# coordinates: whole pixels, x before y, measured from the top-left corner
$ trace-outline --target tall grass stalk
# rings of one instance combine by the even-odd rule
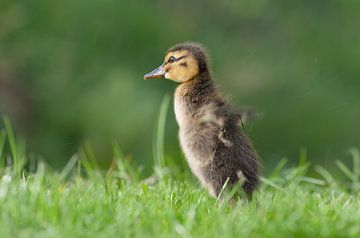
[[[163,174],[163,170],[165,167],[165,158],[164,145],[165,131],[166,119],[169,106],[170,102],[170,97],[167,93],[167,95],[165,95],[160,107],[159,116],[157,122],[157,123],[154,142],[153,146],[154,160],[154,168],[157,175],[162,176]]]
[[[7,135],[7,141],[10,148],[10,153],[8,157],[7,155],[7,160],[12,163],[12,169],[15,176],[21,176],[21,174],[26,163],[25,150],[25,144],[24,140],[16,140],[16,138],[12,127],[10,121],[8,117],[4,116],[3,119],[4,127],[6,132],[2,132],[2,137],[4,137],[0,142],[2,144],[6,143],[5,142],[5,135]]]
[[[0,168],[4,166],[5,165],[4,150],[6,139],[6,130],[2,128],[1,130],[0,128]]]

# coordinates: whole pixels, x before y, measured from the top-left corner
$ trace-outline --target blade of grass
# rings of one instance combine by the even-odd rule
[[[324,168],[320,166],[316,166],[315,169],[315,171],[321,175],[330,187],[334,187],[332,188],[338,187],[338,184],[337,183],[331,174]]]
[[[301,178],[301,181],[316,185],[326,185],[326,182],[320,179],[317,179],[309,177],[304,176],[304,177]]]
[[[270,176],[272,178],[279,177],[281,172],[285,166],[287,162],[287,159],[285,158],[283,158],[277,165],[273,171]]]
[[[352,189],[355,190],[359,190],[360,188],[360,154],[358,149],[356,148],[351,148],[349,151],[352,156],[353,160],[353,173],[354,179],[352,183]]]
[[[89,141],[85,142],[83,147],[85,155],[86,155],[86,157],[90,163],[91,163],[93,168],[96,169],[100,169],[100,167],[97,161],[95,154],[91,145]]]
[[[219,194],[216,199],[216,204],[218,204],[224,192],[224,191],[226,188],[228,184],[230,178],[228,177],[225,182],[224,185],[223,185],[221,190]]]
[[[284,173],[284,176],[288,182],[289,181],[296,183],[296,182],[300,182],[301,179],[306,175],[309,168],[309,164],[307,163],[303,164],[291,169],[286,171],[288,172]]]
[[[116,163],[116,166],[119,172],[120,177],[124,177],[128,178],[129,176],[127,172],[125,163],[124,158],[124,156],[117,143],[118,142],[113,142],[112,145],[113,157]]]
[[[155,170],[160,169],[160,170],[165,167],[164,143],[166,118],[169,106],[170,101],[170,97],[167,93],[167,95],[165,95],[160,107],[159,116],[158,118],[156,130],[154,144],[153,148],[154,154],[154,162]]]
[[[6,139],[6,131],[5,129],[1,129],[0,132],[0,167],[3,167],[5,164],[5,159],[3,159],[4,154],[4,150]]]
[[[3,122],[8,136],[7,137],[10,148],[11,153],[11,157],[13,165],[13,170],[16,176],[21,176],[21,174],[23,170],[24,165],[26,164],[25,151],[25,144],[24,140],[19,140],[17,141],[12,127],[10,121],[8,117],[4,116],[3,118]]]
[[[85,171],[87,175],[88,176],[93,179],[96,179],[95,173],[94,169],[92,165],[89,161],[85,152],[83,149],[80,149],[79,152],[79,156],[81,163],[84,167]]]
[[[80,159],[78,159],[77,162],[77,177],[80,177],[82,174],[82,164]]]
[[[136,170],[125,157],[123,153],[120,148],[119,144],[117,142],[113,142],[112,144],[113,156],[114,160],[115,160],[118,171],[121,178],[124,178],[128,180],[133,179],[138,179],[138,174]]]
[[[285,193],[285,190],[281,187],[270,180],[263,177],[260,177],[261,182],[280,191]]]
[[[59,181],[64,181],[75,167],[79,159],[79,155],[78,154],[74,154],[62,170],[59,177]]]
[[[353,182],[355,181],[355,177],[352,171],[342,162],[338,160],[335,161],[336,164],[339,168],[345,175],[346,176]]]
[[[299,160],[299,165],[302,166],[307,164],[308,163],[307,156],[307,150],[306,148],[302,148],[300,149]]]
[[[45,163],[41,161],[39,161],[37,167],[38,168],[36,174],[33,176],[34,180],[31,184],[30,186],[31,196],[32,203],[33,203],[41,196],[41,192],[46,172],[45,169]]]
[[[349,152],[352,156],[353,160],[353,167],[354,183],[359,184],[360,178],[360,155],[359,150],[355,148],[351,148],[349,151]]]
[[[4,126],[8,136],[7,137],[9,144],[12,157],[14,165],[17,158],[17,149],[16,142],[13,130],[12,128],[8,117],[4,116],[3,119]]]

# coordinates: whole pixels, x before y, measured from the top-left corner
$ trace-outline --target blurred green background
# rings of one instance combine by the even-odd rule
[[[216,81],[235,106],[248,105],[255,107],[264,114],[260,119],[247,126],[247,131],[263,160],[265,171],[271,170],[283,156],[296,161],[302,147],[307,149],[309,159],[315,163],[330,165],[335,158],[346,158],[346,149],[360,146],[359,118],[360,111],[360,2],[355,0],[281,1],[257,0],[225,1],[165,1],[75,0],[52,1],[40,0],[17,1],[13,0],[0,0],[0,113],[9,115],[17,132],[25,135],[28,149],[41,155],[53,166],[63,166],[84,141],[90,141],[98,158],[106,165],[111,159],[111,141],[117,140],[124,152],[146,167],[151,162],[154,130],[161,102],[165,94],[172,94],[177,84],[163,80],[143,81],[142,75],[160,64],[166,49],[176,43],[189,40],[203,43],[210,53]],[[165,152],[178,161],[182,160],[177,140],[177,126],[171,109],[168,114],[165,139]]]

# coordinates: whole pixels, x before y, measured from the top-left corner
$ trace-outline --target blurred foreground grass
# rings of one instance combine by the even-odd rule
[[[251,202],[238,201],[236,205],[220,202],[210,197],[205,190],[200,188],[188,173],[181,172],[178,168],[167,161],[157,158],[153,162],[154,171],[151,177],[145,177],[138,166],[130,163],[122,154],[117,144],[113,144],[113,164],[107,171],[100,170],[88,144],[78,151],[61,171],[53,171],[42,161],[37,161],[26,155],[22,142],[16,140],[9,121],[4,119],[5,128],[0,131],[0,210],[0,233],[2,238],[11,237],[240,237],[359,237],[360,233],[360,180],[360,159],[358,150],[352,148],[353,165],[351,170],[338,160],[337,165],[347,179],[343,180],[336,179],[323,167],[315,167],[319,175],[315,178],[308,175],[309,164],[304,153],[300,158],[299,164],[295,167],[285,169],[286,161],[282,160],[267,178],[262,178],[262,185]],[[155,154],[161,157],[161,136],[157,135],[158,144],[154,148],[160,148]],[[157,132],[161,133],[161,122]]]

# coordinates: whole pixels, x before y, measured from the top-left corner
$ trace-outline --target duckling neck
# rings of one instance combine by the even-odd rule
[[[208,72],[204,72],[197,76],[193,79],[179,85],[176,90],[174,97],[175,108],[175,112],[178,123],[181,124],[182,120],[187,116],[191,116],[204,105],[217,96],[216,88],[210,74]]]
[[[196,76],[191,80],[184,83],[178,86],[177,91],[179,91],[181,97],[186,101],[187,105],[192,106],[196,106],[204,103],[216,92],[215,87],[212,79],[209,73],[206,72]]]

